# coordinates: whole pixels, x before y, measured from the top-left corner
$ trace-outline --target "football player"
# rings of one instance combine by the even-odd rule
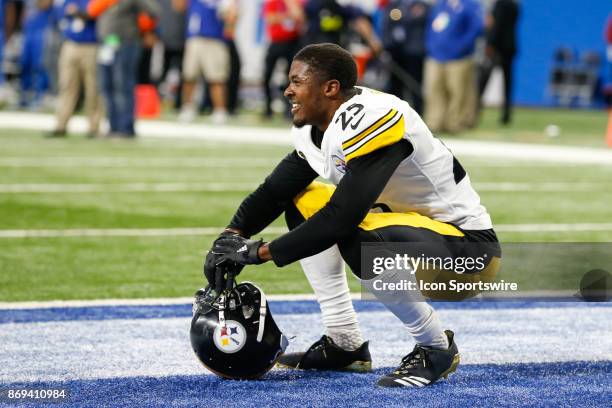
[[[349,292],[343,259],[366,288],[371,289],[372,271],[361,271],[360,248],[362,242],[426,242],[434,249],[447,248],[449,243],[486,242],[495,248],[497,244],[490,217],[473,188],[465,171],[449,150],[433,136],[417,113],[405,102],[391,95],[356,86],[357,68],[349,52],[332,43],[311,44],[299,51],[292,61],[285,95],[292,104],[294,150],[285,157],[259,187],[244,199],[227,228],[214,243],[208,255],[205,270],[210,281],[214,282],[214,265],[224,262],[235,262],[242,265],[272,261],[280,267],[299,260],[317,298],[327,333],[305,352],[284,355],[279,363],[294,368],[366,371],[372,367],[368,343],[363,340]],[[433,308],[413,293],[402,293],[386,305],[402,322],[417,343],[414,349],[402,359],[399,367],[380,379],[378,385],[393,387],[421,387],[430,384],[456,370],[460,356],[451,331],[444,331]],[[269,242],[249,238],[261,231],[284,212],[290,231]],[[317,176],[328,180],[332,184],[315,183]],[[390,281],[398,278],[391,273],[385,278]]]

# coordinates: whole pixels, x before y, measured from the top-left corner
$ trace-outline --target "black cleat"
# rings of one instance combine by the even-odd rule
[[[353,351],[344,350],[336,345],[329,336],[323,335],[320,340],[314,343],[306,352],[290,353],[282,355],[277,362],[280,367],[309,370],[309,369],[322,370],[333,370],[362,372],[371,371],[372,366],[370,354],[367,341],[362,344],[359,348]]]
[[[387,387],[421,387],[430,385],[442,377],[447,378],[450,373],[455,372],[460,360],[460,355],[453,338],[455,334],[451,331],[446,329],[445,333],[448,337],[449,345],[448,349],[442,350],[416,345],[411,353],[404,357],[400,365],[395,371],[380,378],[377,385]]]

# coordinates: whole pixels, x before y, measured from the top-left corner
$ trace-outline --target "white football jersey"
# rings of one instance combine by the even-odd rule
[[[385,205],[393,212],[416,212],[438,221],[448,222],[467,230],[492,229],[491,219],[472,186],[470,180],[446,146],[438,139],[434,137],[418,114],[404,101],[392,95],[361,87],[361,93],[351,98],[339,107],[324,134],[320,150],[312,141],[310,125],[291,129],[296,150],[321,177],[337,185],[345,174],[347,163],[351,160],[397,142],[403,138],[410,142],[413,147],[411,155],[401,162],[377,200],[377,204]]]

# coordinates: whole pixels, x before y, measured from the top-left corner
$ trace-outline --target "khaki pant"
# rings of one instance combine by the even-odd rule
[[[212,83],[224,83],[228,80],[230,69],[230,56],[227,44],[220,40],[210,38],[196,37],[187,39],[186,44],[183,65],[183,79],[186,81],[195,81],[201,73],[207,82]]]
[[[88,117],[90,132],[97,133],[103,113],[103,104],[97,85],[97,44],[81,44],[66,40],[61,47],[58,64],[59,78],[59,95],[56,113],[58,130],[66,130],[68,121],[74,112],[80,93],[82,83],[84,87],[84,109]]]
[[[474,61],[471,57],[459,60],[443,63],[438,62],[432,59],[427,59],[425,66],[425,95],[426,99],[425,120],[432,132],[448,131],[452,133],[475,126],[477,102],[476,77]]]

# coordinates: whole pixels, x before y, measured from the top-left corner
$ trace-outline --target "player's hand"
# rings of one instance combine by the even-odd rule
[[[213,246],[213,250],[221,262],[234,262],[242,265],[255,264],[259,264],[263,263],[258,254],[258,249],[264,244],[262,239],[258,241],[247,239],[238,235],[230,235],[228,236],[220,237]]]
[[[204,265],[204,274],[209,284],[216,288],[220,285],[219,282],[223,283],[225,279],[224,276],[227,268],[217,268],[224,261],[220,259],[221,254],[215,252],[214,248],[218,241],[223,238],[228,236],[239,235],[235,232],[226,230],[222,232],[214,242],[211,248],[206,255]],[[241,265],[231,265],[227,265],[234,270],[234,275],[237,275],[241,270],[243,266]]]
[[[209,285],[214,288],[216,293],[220,293],[227,287],[227,281],[229,277],[235,278],[241,271],[244,267],[244,265],[229,261],[225,261],[218,265],[215,264],[215,260],[216,256],[210,250],[206,257],[204,269],[204,273]]]
[[[217,257],[212,251],[208,251],[205,258],[204,267],[204,274],[210,286],[215,287],[216,289],[217,274],[222,272],[217,270],[216,261],[217,263]]]

